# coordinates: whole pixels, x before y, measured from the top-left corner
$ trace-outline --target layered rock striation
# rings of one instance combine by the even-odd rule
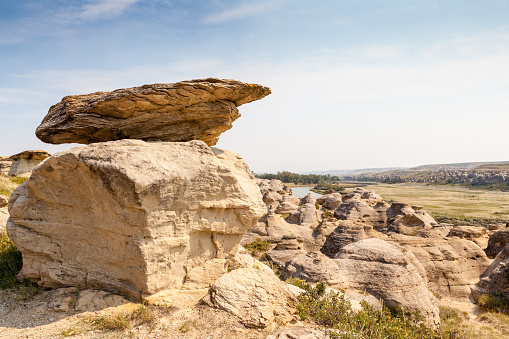
[[[79,143],[86,144],[123,139],[138,139],[150,141],[158,140],[163,141],[183,142],[193,140],[201,140],[210,146],[216,144],[221,133],[231,128],[233,121],[240,117],[238,106],[260,99],[271,93],[270,88],[259,85],[243,83],[238,81],[210,78],[167,84],[155,84],[117,90],[110,92],[99,92],[83,95],[73,95],[64,97],[62,101],[52,106],[36,131],[37,137],[45,142],[54,144],[69,143]]]

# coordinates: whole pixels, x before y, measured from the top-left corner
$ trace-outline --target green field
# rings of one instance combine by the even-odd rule
[[[412,184],[408,183],[394,184],[381,184],[371,185],[365,189],[374,191],[381,195],[386,201],[393,201],[423,206],[430,212],[451,216],[489,218],[494,218],[509,219],[509,192],[473,190],[460,187]],[[353,188],[347,188],[350,192]]]

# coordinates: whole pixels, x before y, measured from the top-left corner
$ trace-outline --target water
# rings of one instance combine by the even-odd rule
[[[316,199],[321,196],[322,196],[321,194],[314,192],[310,191],[311,188],[314,188],[312,187],[292,187],[293,193],[295,197],[301,198],[305,197],[308,193],[313,193]]]

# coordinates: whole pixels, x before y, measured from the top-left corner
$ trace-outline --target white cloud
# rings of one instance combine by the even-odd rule
[[[277,8],[281,5],[281,1],[270,0],[260,2],[244,4],[234,8],[228,9],[222,12],[212,14],[208,16],[203,19],[203,23],[210,24],[218,24],[226,22],[259,15],[273,10]]]
[[[83,6],[80,13],[78,15],[79,18],[86,20],[91,20],[114,17],[119,15],[126,9],[140,0],[100,0],[93,3],[90,3]]]

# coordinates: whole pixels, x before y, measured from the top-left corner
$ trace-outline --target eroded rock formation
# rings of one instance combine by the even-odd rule
[[[234,255],[243,233],[252,226],[266,211],[260,192],[247,167],[235,153],[211,149],[202,141],[193,141],[184,143],[146,142],[139,140],[121,140],[79,147],[55,154],[34,170],[29,180],[15,190],[9,201],[10,219],[7,224],[8,234],[23,255],[23,267],[20,275],[46,287],[71,286],[90,286],[118,290],[126,293],[134,299],[166,289],[208,287],[225,272],[226,261]]]
[[[259,85],[243,83],[238,81],[210,78],[208,79],[185,81],[172,84],[155,84],[117,90],[110,92],[99,92],[83,95],[73,95],[64,97],[62,101],[52,106],[36,131],[37,137],[45,142],[54,144],[69,143],[79,143],[86,144],[123,139],[159,140],[180,142],[194,140],[202,140],[210,146],[216,144],[220,134],[232,127],[232,123],[240,116],[237,106],[263,98],[270,93],[270,88]]]

